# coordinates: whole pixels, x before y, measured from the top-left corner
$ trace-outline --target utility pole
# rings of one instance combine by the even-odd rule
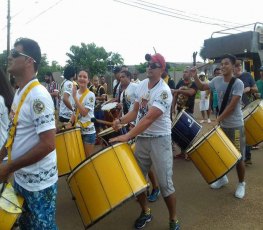
[[[7,50],[6,63],[8,66],[8,57],[10,53],[10,23],[11,19],[10,12],[10,0],[7,0],[8,7],[7,8]],[[9,74],[7,72],[6,76],[8,77],[9,80]]]

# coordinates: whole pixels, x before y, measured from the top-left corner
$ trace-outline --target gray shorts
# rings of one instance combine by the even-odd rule
[[[163,197],[167,197],[171,194],[175,192],[175,188],[174,187],[172,178],[173,174],[173,158],[171,140],[171,134],[166,136],[158,137],[137,137],[136,141],[136,145],[135,156],[140,167],[143,173],[146,177],[152,165],[154,167],[161,193]]]
[[[245,155],[246,143],[245,135],[245,131],[243,126],[239,127],[233,128],[227,128],[221,127],[224,132],[229,139],[240,152],[242,156],[242,160],[244,160]]]

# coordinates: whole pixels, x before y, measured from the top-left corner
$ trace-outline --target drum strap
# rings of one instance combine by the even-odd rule
[[[232,77],[229,83],[225,93],[223,99],[219,113],[219,115],[222,114],[222,113],[224,110],[227,104],[230,92],[234,83],[236,79],[235,77]]]
[[[12,161],[11,160],[11,154],[12,146],[16,132],[17,125],[18,121],[18,116],[20,112],[20,110],[28,94],[35,86],[39,85],[41,84],[37,81],[35,81],[31,83],[24,92],[20,100],[16,111],[14,117],[11,128],[10,127],[8,139],[5,146],[7,148],[8,152],[8,162]]]
[[[78,118],[80,113],[80,112],[79,108],[77,108],[76,112],[76,116],[75,127],[77,123],[83,128],[85,128],[89,126],[92,122],[90,121],[84,122],[86,123],[81,123]],[[90,91],[91,90],[87,89],[85,91],[81,96],[79,100],[79,101],[81,105],[85,97]]]

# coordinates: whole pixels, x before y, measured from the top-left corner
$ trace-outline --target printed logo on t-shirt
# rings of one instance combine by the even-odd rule
[[[41,100],[37,99],[35,101],[34,99],[33,105],[33,109],[36,114],[40,114],[44,112],[45,110],[45,106],[43,102]]]

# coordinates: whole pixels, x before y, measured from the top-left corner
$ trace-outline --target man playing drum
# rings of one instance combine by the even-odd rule
[[[54,104],[52,99],[45,87],[40,84],[36,77],[36,75],[41,58],[41,53],[39,45],[33,40],[25,38],[20,38],[15,42],[14,49],[8,59],[8,72],[15,76],[18,86],[11,109],[10,116],[12,123],[9,132],[9,137],[5,146],[7,148],[2,148],[0,154],[0,162],[6,155],[8,149],[8,163],[0,165],[0,182],[6,181],[14,172],[14,185],[15,191],[25,198],[24,210],[19,219],[19,225],[20,229],[48,229],[53,230],[57,229],[55,218],[58,174],[57,173],[57,166],[55,144],[55,127]]]
[[[160,187],[161,193],[167,206],[169,212],[170,230],[178,230],[180,229],[176,214],[176,201],[175,190],[172,179],[173,169],[173,158],[171,142],[171,128],[170,111],[172,100],[172,96],[171,91],[166,83],[160,78],[165,68],[165,61],[162,55],[158,54],[150,55],[147,71],[148,78],[144,80],[138,85],[136,97],[133,110],[128,113],[124,116],[117,120],[115,120],[113,125],[115,128],[121,124],[126,124],[137,118],[135,127],[124,135],[111,139],[111,142],[120,141],[125,142],[137,136],[136,143],[135,157],[145,176],[146,176],[153,163]],[[137,198],[142,210],[141,214],[135,222],[135,228],[139,229],[144,227],[152,219],[151,212],[147,204],[146,193],[141,193]]]
[[[243,82],[239,79],[231,79],[235,77],[233,71],[236,61],[236,57],[232,55],[226,54],[221,59],[221,66],[222,76],[218,76],[212,79],[210,83],[201,82],[197,75],[197,72],[195,68],[191,68],[191,74],[200,90],[216,90],[218,95],[218,103],[220,111],[217,121],[220,125],[227,136],[233,143],[243,156],[236,166],[239,182],[235,193],[235,197],[242,199],[245,195],[245,187],[246,183],[244,182],[245,172],[244,158],[245,152],[245,139],[244,126],[243,115],[241,109],[242,103],[241,99],[243,94],[244,88]],[[211,188],[216,189],[220,188],[228,183],[228,179],[226,175],[212,184],[211,183]],[[222,112],[221,108],[223,105],[224,96],[226,93],[228,86],[233,80],[233,84],[229,96],[227,100],[225,109]]]

